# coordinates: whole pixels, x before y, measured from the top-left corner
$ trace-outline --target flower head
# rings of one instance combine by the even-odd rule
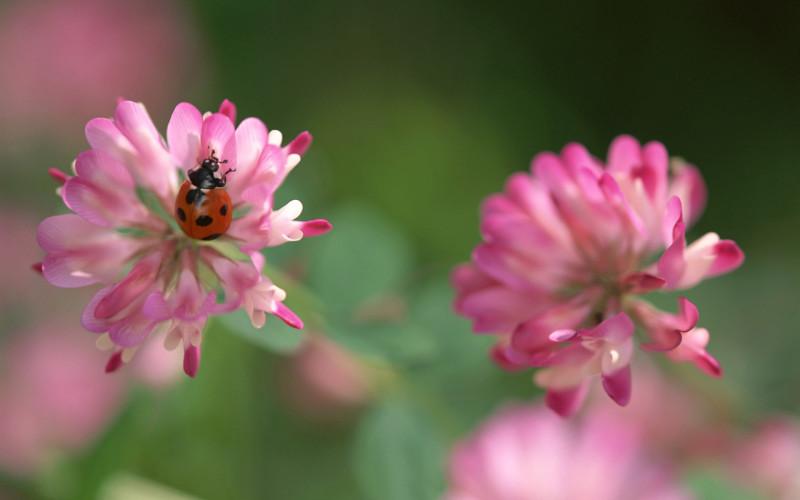
[[[699,216],[705,206],[706,190],[697,168],[680,160],[669,160],[665,147],[656,141],[641,146],[633,137],[620,136],[612,142],[606,164],[591,156],[581,144],[568,144],[559,155],[547,152],[534,157],[530,172],[511,175],[503,193],[490,196],[482,206],[481,233],[484,241],[473,250],[472,262],[458,266],[451,277],[457,292],[455,310],[472,319],[474,332],[495,334],[500,338],[491,356],[505,368],[545,367],[534,380],[548,390],[548,405],[564,416],[580,408],[590,376],[601,374],[605,391],[622,406],[628,401],[631,389],[629,363],[634,350],[634,334],[637,325],[647,337],[643,349],[664,352],[674,361],[691,361],[713,376],[722,375],[718,363],[705,351],[709,332],[696,327],[699,316],[694,304],[681,297],[678,314],[662,313],[638,296],[658,289],[677,290],[691,287],[704,279],[731,271],[743,263],[743,254],[736,244],[710,233],[687,245],[686,230]]]
[[[197,373],[203,331],[209,316],[244,308],[257,328],[264,325],[266,313],[276,315],[295,328],[302,328],[302,322],[283,302],[287,294],[262,274],[264,259],[260,249],[326,232],[330,227],[326,220],[296,221],[303,206],[296,200],[277,210],[273,210],[273,195],[291,169],[298,164],[312,137],[306,132],[284,147],[280,132],[268,131],[260,119],[248,118],[236,127],[234,105],[225,100],[217,113],[202,113],[189,103],[178,104],[167,127],[167,142],[162,139],[142,104],[124,100],[118,104],[113,119],[95,118],[86,125],[86,137],[92,148],[76,157],[73,176],[56,172],[55,178],[63,182],[61,196],[72,213],[46,218],[38,228],[38,243],[47,253],[40,267],[49,283],[62,287],[77,287],[99,283],[105,286],[94,295],[82,315],[85,329],[104,335],[102,342],[115,349],[105,369],[112,371],[131,359],[137,348],[154,334],[164,334],[167,348],[184,347],[184,370],[192,377]],[[219,209],[231,218],[230,228],[213,241],[196,240],[178,228],[176,203],[180,182],[212,156],[230,172],[215,171],[207,176],[208,185],[190,186],[195,192],[193,206],[204,209],[206,201],[223,189],[232,206]],[[225,185],[226,172],[231,183]]]
[[[564,421],[539,406],[509,406],[488,419],[470,438],[454,446],[449,463],[449,488],[444,498],[448,500],[488,500],[545,499],[550,500],[653,499],[674,500],[691,498],[675,483],[671,468],[646,454],[642,435],[637,428],[601,414],[593,414],[580,423]]]

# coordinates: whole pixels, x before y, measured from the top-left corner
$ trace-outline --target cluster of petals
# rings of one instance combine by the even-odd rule
[[[164,141],[141,103],[120,101],[112,119],[95,118],[86,125],[86,137],[92,149],[79,154],[73,165],[73,176],[53,169],[50,174],[61,183],[60,194],[71,213],[49,217],[38,226],[38,244],[47,252],[40,269],[52,285],[69,288],[103,284],[83,312],[82,323],[87,330],[102,334],[97,344],[114,350],[105,369],[110,372],[129,361],[139,346],[149,337],[164,336],[168,350],[183,345],[185,373],[194,377],[199,365],[202,333],[210,315],[245,309],[255,326],[262,327],[267,313],[277,316],[293,327],[302,328],[302,322],[283,302],[287,294],[262,273],[265,262],[261,249],[329,231],[330,226],[326,220],[297,221],[303,205],[296,200],[277,210],[273,208],[274,193],[311,143],[311,136],[306,131],[285,146],[280,131],[271,131],[257,118],[247,118],[237,125],[234,104],[224,100],[217,113],[202,113],[191,104],[181,103],[174,109]],[[188,238],[175,223],[175,202],[181,180],[213,153],[230,172],[226,188],[231,199],[233,216],[230,228],[219,239],[207,242]]]
[[[692,498],[676,481],[673,466],[659,461],[647,453],[643,434],[635,427],[600,413],[593,413],[581,422],[560,419],[542,406],[508,406],[482,424],[476,432],[452,450],[448,466],[449,485],[443,500],[605,500],[682,500]]]
[[[499,338],[492,351],[493,360],[506,369],[539,368],[534,381],[547,390],[547,404],[562,416],[572,414],[581,407],[591,378],[600,374],[605,391],[620,405],[627,404],[631,391],[630,361],[635,350],[636,329],[644,334],[642,350],[661,352],[674,361],[690,361],[712,376],[721,376],[719,364],[705,349],[709,339],[708,331],[698,327],[698,309],[684,297],[679,298],[677,314],[660,311],[639,296],[655,290],[680,290],[739,267],[745,256],[734,242],[709,233],[688,244],[686,230],[696,221],[706,205],[706,188],[697,168],[681,160],[669,158],[665,147],[657,141],[642,145],[634,138],[622,135],[612,142],[605,165],[578,143],[569,144],[558,154],[544,152],[533,158],[530,173],[516,173],[508,179],[504,192],[487,197],[482,207],[481,233],[483,242],[474,249],[471,262],[457,266],[452,275],[456,311],[472,320],[474,332],[494,334]]]

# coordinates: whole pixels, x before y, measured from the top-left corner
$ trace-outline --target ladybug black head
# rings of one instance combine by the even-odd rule
[[[219,168],[219,161],[216,157],[212,156],[211,157],[204,159],[200,167],[213,171],[211,172],[216,172]]]
[[[236,171],[233,169],[229,169],[219,179],[213,174],[219,170],[219,165],[227,163],[227,160],[220,161],[215,155],[215,150],[211,150],[208,157],[202,161],[198,167],[188,172],[188,176],[191,183],[195,186],[202,189],[211,189],[224,187],[227,181],[226,177],[231,172]]]

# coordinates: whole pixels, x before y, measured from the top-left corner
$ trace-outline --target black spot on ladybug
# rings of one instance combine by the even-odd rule
[[[185,222],[186,220],[186,215],[183,209],[182,208],[178,208],[177,211],[177,215],[181,222]]]
[[[224,216],[227,214],[228,210],[228,206],[229,205],[225,204],[221,206],[219,210],[220,214],[220,215]]]
[[[197,217],[195,221],[196,226],[204,227],[209,225],[213,222],[213,218],[207,215],[202,215],[198,217]]]
[[[186,204],[192,204],[201,205],[207,196],[203,193],[201,189],[192,189],[187,192],[186,197]]]
[[[222,236],[222,233],[216,233],[212,234],[203,238],[203,240],[207,241],[214,240]]]

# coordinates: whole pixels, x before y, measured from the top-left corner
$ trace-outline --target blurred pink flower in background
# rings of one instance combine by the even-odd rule
[[[90,118],[101,114],[120,96],[144,100],[159,108],[165,107],[188,82],[195,67],[195,48],[198,43],[180,3],[167,0],[132,0],[121,2],[98,0],[26,0],[5,3],[0,14],[0,58],[5,68],[0,74],[0,114],[4,118],[0,127],[7,144],[15,136],[46,132],[51,136],[75,142],[80,139],[79,128]]]
[[[295,410],[312,420],[321,421],[336,421],[345,419],[370,400],[374,392],[374,376],[378,373],[368,367],[351,352],[323,336],[309,333],[303,346],[286,360],[281,379],[284,396]]]
[[[37,240],[47,253],[41,265],[43,276],[56,287],[75,288],[101,283],[105,286],[90,300],[81,318],[85,329],[102,335],[99,345],[113,350],[105,371],[113,371],[129,361],[147,338],[165,336],[164,344],[169,350],[182,346],[185,373],[195,377],[199,366],[202,334],[209,316],[245,309],[255,327],[263,327],[267,314],[275,315],[294,328],[302,328],[303,323],[283,302],[287,294],[262,273],[265,259],[259,250],[327,232],[331,226],[326,220],[298,221],[303,204],[295,199],[276,211],[273,207],[274,194],[311,144],[311,136],[306,131],[283,147],[281,132],[268,129],[258,118],[247,118],[236,127],[236,108],[225,100],[217,113],[202,113],[188,102],[177,105],[168,125],[166,145],[141,102],[120,101],[112,119],[95,118],[86,125],[86,137],[92,149],[79,154],[74,164],[74,176],[57,171],[50,172],[62,184],[62,200],[73,213],[48,217],[38,227]],[[186,213],[175,205],[181,178],[213,157],[230,172],[226,191],[231,197],[203,226],[218,216],[234,214],[229,227],[198,241],[177,228],[176,215],[186,221]],[[221,192],[210,192],[200,200]]]
[[[81,329],[69,327],[70,321],[62,319],[39,325],[5,340],[0,351],[0,466],[18,474],[29,474],[46,464],[52,454],[76,452],[88,446],[107,426],[117,412],[123,400],[124,380],[116,377],[97,377],[97,368],[103,364],[103,354],[97,351]]]
[[[449,462],[449,487],[444,500],[674,500],[691,498],[676,482],[671,467],[648,456],[644,448],[643,435],[637,427],[599,413],[589,415],[582,421],[565,421],[540,406],[520,406],[507,406],[488,419],[468,438],[454,447]]]
[[[730,458],[730,481],[746,486],[770,499],[779,500],[800,500],[800,423],[793,419],[782,417],[762,420],[756,431],[735,443],[730,454],[724,455]]]
[[[682,461],[691,458],[708,456],[717,452],[722,443],[727,441],[731,427],[732,408],[727,407],[724,398],[714,399],[682,384],[673,377],[668,377],[649,364],[640,362],[637,367],[636,388],[628,405],[624,408],[613,403],[609,398],[594,393],[587,401],[587,413],[600,413],[625,425],[638,427],[646,438],[646,447],[662,456],[669,456]]]
[[[697,168],[677,159],[670,162],[664,145],[655,141],[642,146],[631,136],[620,136],[611,143],[606,166],[577,143],[566,145],[560,155],[544,152],[532,159],[531,172],[511,175],[504,193],[489,196],[482,206],[481,234],[484,241],[473,250],[472,262],[456,267],[451,278],[457,293],[455,309],[472,320],[474,332],[497,334],[500,340],[491,355],[503,368],[543,367],[534,380],[547,390],[547,404],[562,416],[577,412],[587,394],[590,378],[599,374],[607,394],[621,405],[627,404],[631,390],[630,362],[634,349],[633,332],[638,325],[650,339],[640,347],[665,353],[674,361],[690,361],[714,377],[722,375],[717,361],[705,351],[709,332],[696,326],[699,316],[696,306],[681,296],[677,315],[661,312],[636,296],[659,289],[676,290],[691,287],[704,279],[734,270],[743,262],[744,255],[735,243],[709,233],[687,246],[685,230],[700,216],[706,202],[706,189]]]

